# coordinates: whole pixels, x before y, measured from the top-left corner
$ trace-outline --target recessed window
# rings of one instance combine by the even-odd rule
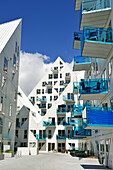
[[[52,93],[52,89],[48,89],[48,94],[51,94]]]
[[[17,55],[19,58],[19,53],[20,49],[18,45],[17,51]]]
[[[52,104],[50,103],[48,103],[48,109],[51,108]]]
[[[38,88],[36,92],[38,93],[36,94],[41,94],[41,90],[39,89]]]
[[[66,76],[70,76],[70,73],[66,73]]]
[[[62,74],[60,72],[60,78],[62,78]]]
[[[60,65],[62,65],[63,64],[60,60]]]
[[[17,53],[17,43],[16,41],[15,48],[15,53]]]
[[[42,82],[42,85],[43,87],[46,86],[47,83],[46,82]]]
[[[52,101],[52,96],[50,96],[50,101]]]
[[[27,139],[27,130],[24,130],[24,139]]]
[[[54,81],[54,86],[57,82],[58,81]]]
[[[64,85],[64,81],[60,81],[60,85]]]
[[[44,94],[44,89],[42,89],[42,94]]]
[[[54,67],[54,70],[58,70],[58,67]]]
[[[54,79],[57,79],[58,78],[58,74],[54,74]]]
[[[54,96],[54,101],[58,99],[58,96]]]
[[[49,74],[49,79],[52,79],[52,74]]]
[[[58,92],[58,88],[55,88],[56,92]]]

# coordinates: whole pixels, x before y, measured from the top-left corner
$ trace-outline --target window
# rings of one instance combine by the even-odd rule
[[[62,74],[60,72],[60,78],[62,78]]]
[[[4,64],[3,69],[6,73],[8,69],[8,59],[7,61],[6,57],[4,57]]]
[[[48,81],[48,85],[52,85],[52,81]]]
[[[36,138],[36,130],[31,130],[31,131]]]
[[[52,101],[52,96],[50,96],[50,101]]]
[[[60,85],[64,85],[64,81],[60,81]]]
[[[51,108],[52,104],[50,103],[48,103],[48,109]]]
[[[27,147],[27,143],[25,142],[21,142],[20,146],[23,147]]]
[[[45,143],[39,143],[38,148],[39,146],[39,150],[41,150],[41,149]]]
[[[15,44],[15,53],[17,53],[17,41]]]
[[[49,79],[52,79],[52,74],[49,74]]]
[[[44,89],[42,89],[42,94],[44,94]]]
[[[64,88],[60,88],[59,92],[63,92],[64,90]]]
[[[38,88],[36,92],[38,93],[36,94],[38,94],[42,93],[41,92],[40,88],[39,90]]]
[[[1,87],[3,88],[4,87],[6,82],[6,79],[3,75],[2,79],[2,83]]]
[[[18,139],[18,131],[17,129],[15,133],[17,134],[15,134]]]
[[[46,82],[42,82],[42,85],[43,87],[46,86],[47,83]]]
[[[62,125],[62,123],[65,118],[66,117],[58,117],[57,120],[58,125]]]
[[[54,101],[58,99],[58,96],[54,96]]]
[[[22,118],[22,119],[21,125],[25,124],[24,123],[27,119],[28,118]]]
[[[70,82],[70,80],[66,80],[66,84],[69,84]]]
[[[58,70],[58,67],[54,67],[54,70]]]
[[[54,74],[54,79],[57,79],[58,78],[58,74]]]
[[[27,130],[24,130],[24,139],[27,139]]]
[[[62,65],[63,64],[60,60],[60,65]]]
[[[54,86],[57,82],[58,81],[54,81]]]
[[[13,60],[13,65],[15,68],[16,64],[16,57],[14,53]]]
[[[63,67],[62,65],[60,68],[60,71]]]
[[[51,94],[52,93],[52,89],[48,89],[48,94]]]
[[[70,76],[70,73],[66,73],[66,76]]]
[[[55,89],[58,94],[58,88],[55,88]]]
[[[48,139],[51,139],[52,135],[52,131],[50,130],[48,130]]]

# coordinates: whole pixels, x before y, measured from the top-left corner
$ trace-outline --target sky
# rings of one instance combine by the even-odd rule
[[[30,70],[27,73],[26,70],[23,66],[25,61],[30,59],[31,56],[33,60],[36,63],[35,59],[37,58],[37,68],[39,67],[36,74],[39,77],[37,81],[39,81],[39,80],[42,75],[42,73],[45,74],[45,70],[49,68],[52,62],[54,62],[57,58],[59,56],[66,62],[67,62],[71,63],[75,54],[79,54],[79,51],[73,49],[73,47],[74,31],[78,31],[79,13],[74,11],[75,0],[21,0],[17,1],[13,0],[2,0],[0,6],[0,23],[4,23],[15,19],[22,18],[22,30],[21,51],[21,55],[20,66],[23,68],[20,68],[20,75],[21,79],[20,81],[20,85],[28,96],[29,91],[36,85],[36,81],[35,83],[33,83],[32,87],[28,90],[25,89],[26,85],[27,82],[23,84],[22,81],[22,77],[25,78],[26,77],[22,76],[29,73],[31,69],[32,75],[34,71],[29,67]],[[41,62],[46,65],[43,67],[38,66],[38,64],[41,65],[40,62]],[[45,69],[41,71],[41,74],[39,74],[39,69],[43,69],[41,68]],[[28,65],[30,61],[25,62],[28,63]]]

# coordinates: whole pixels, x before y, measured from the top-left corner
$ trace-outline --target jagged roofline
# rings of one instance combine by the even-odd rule
[[[16,30],[19,25],[22,21],[22,19],[16,19],[18,20],[11,21],[6,23],[0,24],[0,53],[1,53],[8,42]]]
[[[66,64],[66,68],[67,66],[69,70],[70,69],[66,62],[65,62],[60,58],[62,57],[58,57],[54,62],[54,64],[53,62],[51,67],[53,67],[58,60],[62,62],[64,63],[62,64]],[[36,89],[38,84],[41,82],[44,77],[44,75],[35,86],[29,94],[28,97],[31,95],[34,90],[35,89]],[[51,71],[50,68],[46,74],[47,74]]]

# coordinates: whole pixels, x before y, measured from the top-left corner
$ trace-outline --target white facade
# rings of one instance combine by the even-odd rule
[[[3,151],[7,149],[11,149],[14,150],[15,132],[16,112],[17,102],[18,82],[19,63],[20,57],[20,52],[21,32],[21,23],[22,23],[21,19],[20,19],[6,23],[0,25],[0,151]]]

